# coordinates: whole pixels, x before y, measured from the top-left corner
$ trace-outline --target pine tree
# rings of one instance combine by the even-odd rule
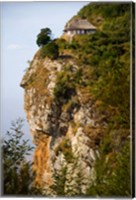
[[[23,124],[23,120],[20,118],[13,122],[12,121],[11,126],[10,131],[7,131],[7,133],[4,140],[3,139],[2,147],[3,155],[2,159],[3,169],[3,195],[18,195],[37,194],[38,190],[35,189],[33,185],[34,175],[32,171],[32,162],[27,157],[31,155],[33,148],[29,143],[29,140],[24,140],[23,138],[24,134],[22,131]]]

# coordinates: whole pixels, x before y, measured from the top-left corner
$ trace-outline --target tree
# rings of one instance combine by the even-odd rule
[[[36,42],[39,47],[47,44],[51,41],[51,30],[48,28],[43,28],[42,30],[41,28],[41,32],[37,35],[37,39]]]
[[[111,151],[109,148],[109,143],[112,147],[113,146],[113,142],[111,142],[111,138],[107,136],[106,140],[100,148],[100,157],[96,159],[96,161],[94,167],[96,174],[96,179],[94,183],[91,183],[88,189],[87,194],[88,196],[92,196],[109,197],[109,196],[116,197],[130,197],[131,195],[130,180],[130,140],[126,141],[119,151],[115,153],[115,149]]]
[[[32,168],[32,164],[30,160],[29,162],[27,156],[30,156],[32,151],[33,147],[29,145],[29,140],[25,140],[23,139],[24,133],[22,132],[23,120],[19,118],[16,122],[12,122],[11,125],[12,125],[9,132],[8,130],[5,138],[2,144],[3,156],[2,160],[3,166],[3,175],[4,173],[3,180],[3,194],[6,195],[11,195],[15,194],[18,195],[33,194],[37,194],[38,190],[35,189],[33,185],[34,175]]]

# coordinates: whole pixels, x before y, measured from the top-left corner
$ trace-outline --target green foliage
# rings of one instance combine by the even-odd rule
[[[100,151],[100,157],[98,158],[97,159],[94,167],[96,172],[96,178],[95,183],[91,184],[87,192],[87,195],[91,196],[110,197],[110,196],[117,197],[129,197],[131,196],[130,183],[130,142],[129,140],[124,143],[120,148],[120,152],[115,151],[114,142],[116,141],[113,142],[110,135],[106,135],[106,136],[103,140]]]
[[[61,143],[59,151],[62,151],[64,154],[66,161],[66,163],[61,163],[61,165],[62,165],[60,170],[55,170],[53,174],[54,182],[54,184],[50,187],[56,192],[56,196],[59,197],[80,197],[85,196],[82,191],[83,182],[87,181],[85,180],[84,179],[84,175],[82,172],[81,167],[78,161],[78,158],[74,157],[72,152],[70,149],[70,142],[68,139]],[[71,151],[70,154],[68,153],[69,149]],[[70,166],[70,171],[69,169]],[[68,147],[68,151],[67,149]],[[62,150],[63,148],[63,152]]]
[[[117,17],[123,16],[125,12],[129,12],[130,10],[130,4],[126,4],[110,3],[91,3],[81,9],[78,14],[81,18],[86,18],[97,25],[101,25],[103,22],[102,18],[112,20]]]
[[[58,46],[60,53],[63,53],[63,50],[67,49],[68,45],[67,41],[65,39],[59,38],[55,40],[55,42]]]
[[[2,159],[3,167],[3,194],[6,195],[22,195],[37,194],[38,190],[35,189],[33,185],[34,178],[34,174],[32,171],[32,164],[28,159],[27,157],[31,155],[33,149],[34,148],[29,145],[29,141],[28,140],[24,140],[23,137],[24,133],[22,132],[23,120],[19,118],[16,122],[12,122],[12,126],[10,130],[9,132],[8,130],[6,137],[3,142],[2,146],[3,154],[3,161]]]
[[[58,46],[54,41],[52,41],[42,47],[41,50],[41,54],[42,58],[46,57],[46,56],[50,58],[51,59],[57,59],[59,55],[59,51]]]
[[[58,197],[64,197],[65,195],[65,188],[66,178],[67,168],[68,167],[64,166],[60,169],[62,170],[58,173],[57,171],[54,171],[53,177],[54,179],[54,183],[51,187],[51,189],[53,189],[56,193]]]
[[[108,111],[109,117],[107,115],[108,130],[105,130],[105,134],[101,140],[100,149],[100,156],[96,161],[94,168],[96,174],[96,178],[95,182],[91,184],[87,192],[87,196],[93,196],[108,197],[112,196],[116,197],[119,196],[130,197],[131,193],[130,188],[130,142],[128,139],[130,124],[130,62],[130,4],[108,3],[100,4],[102,3],[92,3],[83,8],[78,14],[81,18],[86,18],[98,28],[95,34],[74,36],[69,48],[77,59],[77,63],[80,69],[71,73],[71,67],[69,70],[65,70],[58,74],[57,82],[54,94],[57,99],[63,98],[67,98],[68,102],[66,105],[69,106],[71,97],[67,91],[71,88],[78,89],[86,91],[86,88],[92,88],[88,91],[93,96],[96,101],[100,101],[101,105],[97,109],[101,112]]]
[[[73,156],[71,144],[69,139],[63,139],[59,146],[58,146],[56,150],[57,154],[60,152],[64,152],[63,153],[67,162],[69,163],[73,161]]]
[[[57,74],[57,78],[56,83],[54,90],[54,96],[56,101],[70,101],[71,98],[76,95],[76,89],[81,86],[83,85],[85,86],[86,84],[84,80],[84,78],[86,78],[83,73],[83,69],[79,67],[80,68],[76,69],[71,64],[67,64],[63,70]]]
[[[38,46],[42,46],[48,44],[51,40],[51,30],[48,28],[44,28],[40,30],[42,31],[37,35],[37,38],[36,42]]]
[[[69,45],[69,48],[75,50],[79,48],[79,44],[77,40],[73,38],[73,39]],[[76,36],[75,35],[75,37],[76,37]]]
[[[112,178],[109,183],[111,184],[110,193],[114,195],[115,196],[131,196],[131,190],[130,185],[131,187],[130,179],[131,181],[130,172],[130,141],[127,141],[125,145],[123,147],[121,151],[117,156],[117,162],[115,171],[113,175],[112,174]]]
[[[64,70],[58,73],[57,78],[56,85],[54,89],[54,96],[57,102],[58,99],[59,101],[64,100],[68,100],[72,97],[71,96],[75,94],[75,84],[74,77],[72,71],[72,67],[71,65],[67,65]]]
[[[88,35],[82,36],[75,36],[71,44],[73,48],[72,51],[78,58],[77,64],[81,66],[82,70],[82,76],[79,77],[80,86],[91,86],[91,92],[97,100],[101,100],[105,107],[111,106],[117,109],[118,111],[112,120],[115,124],[125,128],[129,128],[130,105],[129,101],[130,91],[130,52],[130,4],[111,4],[91,3],[79,11],[78,15],[82,18],[86,18],[96,25],[97,29],[96,33]]]
[[[36,40],[37,45],[41,47],[40,52],[40,57],[45,58],[46,56],[50,58],[51,59],[57,59],[59,55],[59,47],[57,43],[58,40],[51,40],[51,30],[48,28],[43,28],[45,29],[41,29],[41,31],[37,36],[37,42]],[[58,42],[59,44],[64,42]]]

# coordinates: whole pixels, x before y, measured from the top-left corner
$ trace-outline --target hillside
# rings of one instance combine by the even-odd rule
[[[92,34],[74,35],[70,42],[63,36],[55,40],[55,44],[58,45],[59,55],[55,57],[49,57],[41,47],[34,57],[22,80],[21,85],[25,91],[24,101],[26,113],[34,143],[36,146],[33,167],[36,173],[35,185],[43,189],[43,195],[48,196],[89,197],[87,196],[99,197],[108,197],[112,196],[117,197],[131,197],[130,184],[130,14],[131,3],[90,3],[79,11],[77,15],[72,18],[82,19],[86,19],[93,24],[97,28],[96,32]]]

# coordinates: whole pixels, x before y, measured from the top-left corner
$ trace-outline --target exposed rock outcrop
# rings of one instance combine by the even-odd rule
[[[37,52],[20,85],[25,88],[25,105],[24,105],[33,138],[33,142],[35,143],[36,147],[34,159],[34,168],[36,172],[36,178],[35,183],[45,189],[46,193],[50,195],[56,195],[51,189],[50,185],[55,184],[53,176],[54,173],[61,175],[62,168],[66,167],[66,175],[65,190],[68,196],[76,195],[77,191],[80,189],[82,193],[85,193],[89,182],[95,180],[95,173],[93,167],[96,157],[99,156],[99,152],[98,148],[103,131],[105,127],[105,122],[101,120],[97,113],[95,103],[92,97],[85,91],[78,89],[71,95],[68,101],[65,99],[56,101],[54,95],[54,90],[56,86],[57,76],[66,67],[66,63],[72,66],[71,70],[76,71],[78,67],[73,60],[58,59],[53,61],[47,58],[43,59],[38,59],[38,54]],[[75,188],[75,191],[74,191],[70,188]],[[78,186],[80,181],[80,187]]]

